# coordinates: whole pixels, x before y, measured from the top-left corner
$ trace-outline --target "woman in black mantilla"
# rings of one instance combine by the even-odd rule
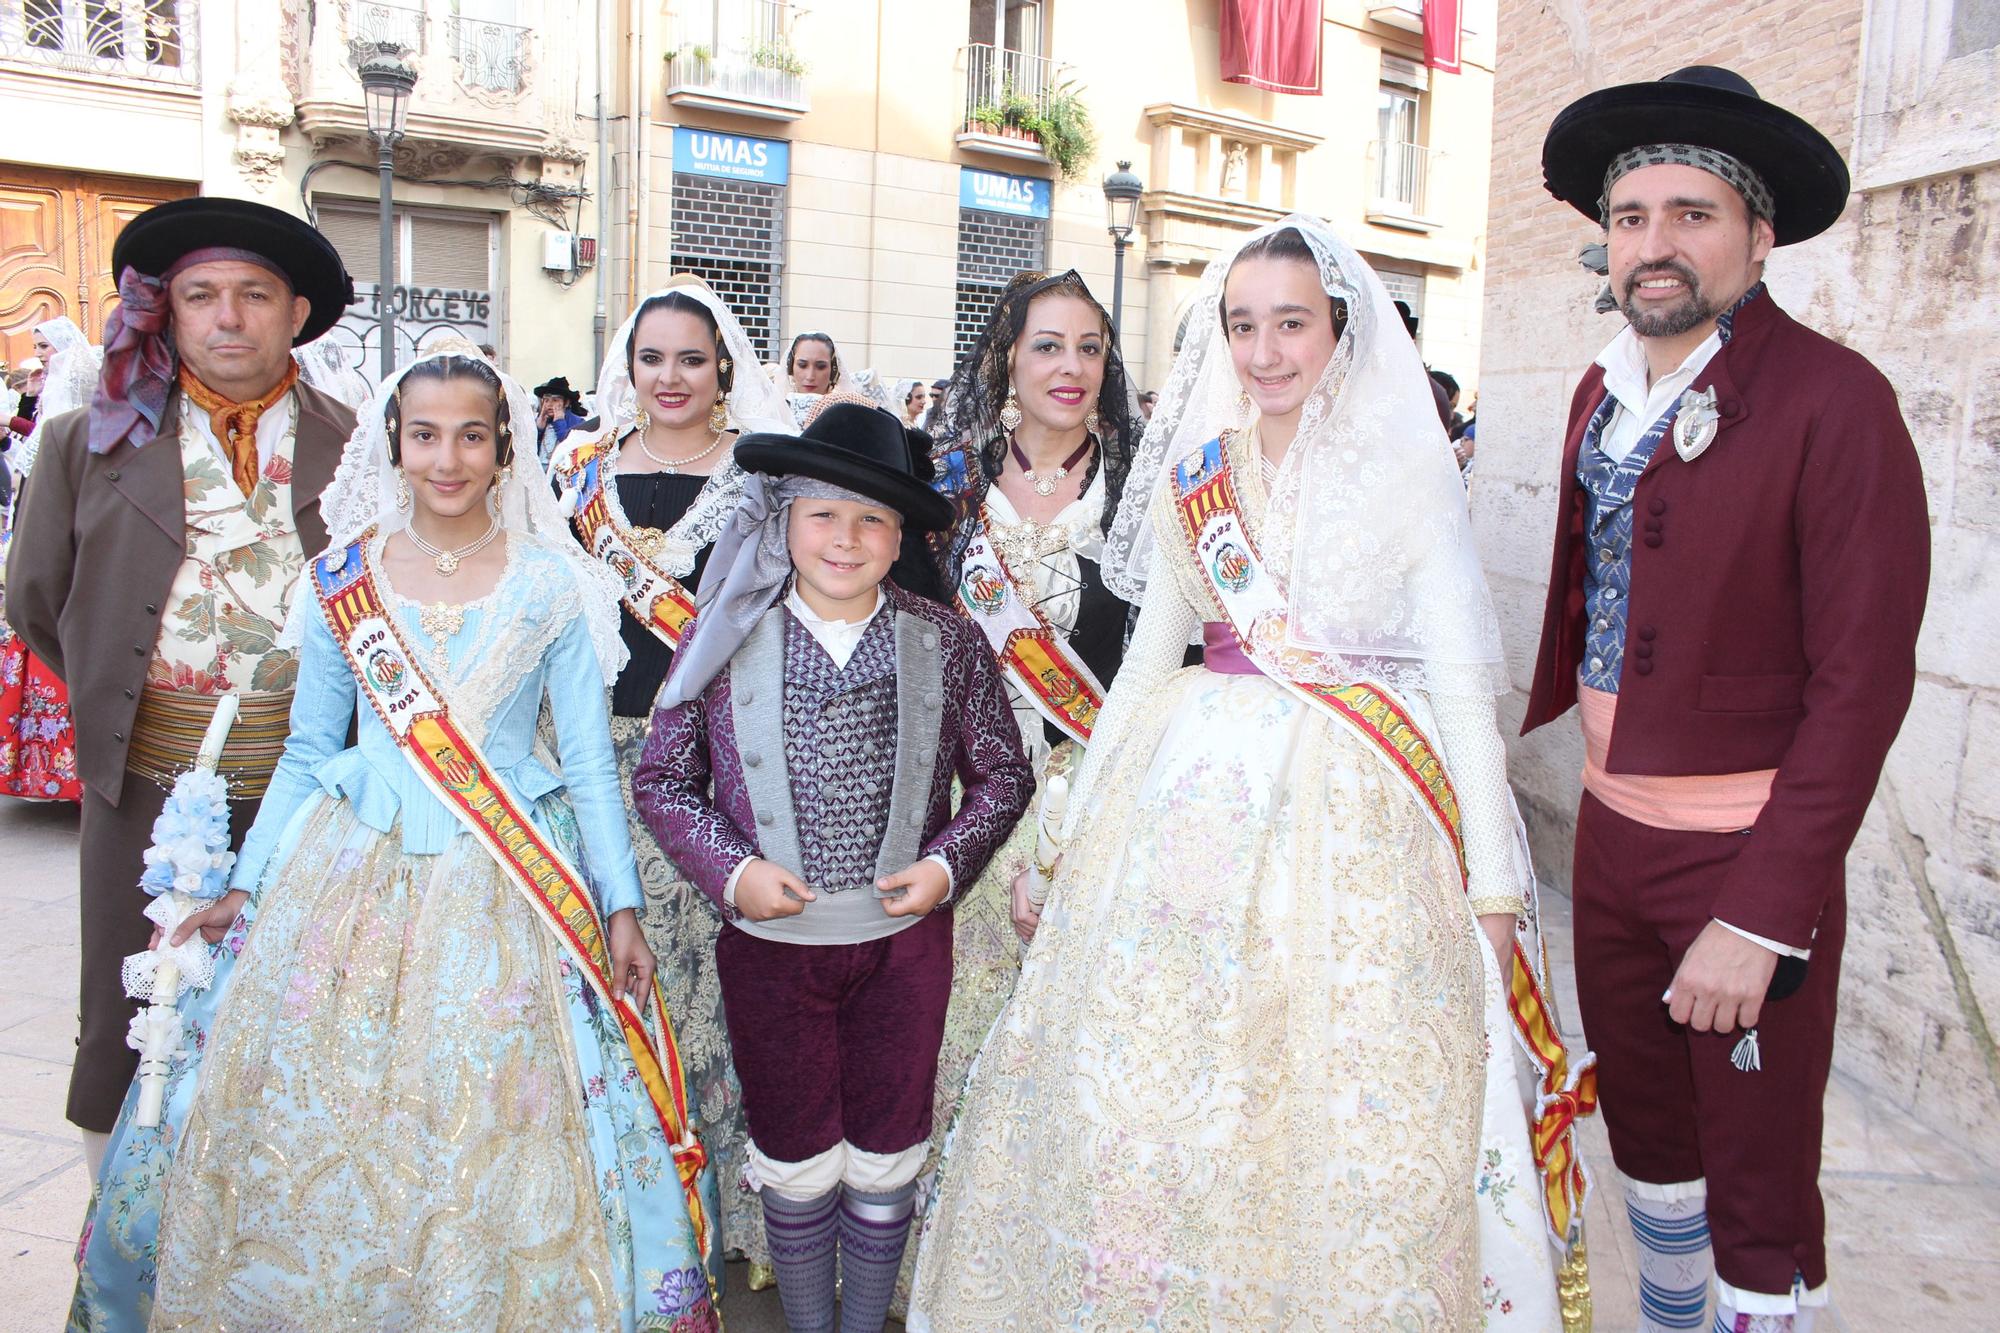
[[[1005,290],[972,352],[962,359],[945,395],[935,486],[953,503],[954,523],[938,539],[938,565],[957,605],[979,625],[997,654],[1039,787],[1050,773],[1067,771],[1122,657],[1130,607],[1106,588],[1098,571],[1104,532],[1118,505],[1141,426],[1107,314],[1073,270],[1058,274],[1022,273]],[[1031,813],[976,884],[954,896],[954,980],[937,1080],[933,1170],[979,1043],[1012,990],[1024,941],[1040,917],[1026,890],[1037,821]],[[1001,649],[1014,629],[1051,630],[1048,657],[1020,658]]]
[[[683,274],[644,299],[612,338],[594,403],[602,425],[595,431],[573,430],[556,452],[554,473],[579,540],[617,573],[626,586],[620,630],[631,659],[612,686],[611,724],[645,902],[640,918],[675,1020],[691,1100],[722,1189],[722,1253],[740,1250],[755,1266],[768,1260],[757,1196],[737,1189],[748,1139],[722,1011],[714,958],[717,916],[671,864],[630,806],[630,785],[652,708],[713,544],[741,498],[744,474],[732,459],[738,430],[795,434],[798,426],[780,394],[761,371],[755,348],[728,307],[696,276]]]

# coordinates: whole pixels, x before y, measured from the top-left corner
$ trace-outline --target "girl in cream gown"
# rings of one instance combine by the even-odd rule
[[[1472,548],[1462,495],[1414,353],[1377,278],[1314,219],[1290,218],[1247,243],[1262,264],[1316,268],[1340,342],[1329,361],[1301,368],[1313,390],[1282,425],[1296,430],[1274,467],[1256,422],[1218,432],[1242,411],[1220,314],[1231,259],[1218,260],[1194,309],[1214,334],[1189,339],[1148,433],[1106,552],[1107,579],[1141,601],[1141,617],[1077,783],[1064,860],[1011,1000],[979,1056],[923,1236],[911,1329],[1072,1328],[1557,1328],[1554,1262],[1535,1166],[1496,949],[1534,938],[1533,881],[1519,843],[1492,698],[1505,685],[1493,612]],[[1178,464],[1197,470],[1205,451],[1233,474],[1244,525],[1286,607],[1240,644],[1184,535],[1170,486]],[[1461,811],[1467,873],[1418,792],[1377,746],[1280,678],[1335,686],[1365,678],[1392,692],[1443,760]],[[1205,666],[1179,666],[1194,637],[1207,645]],[[1261,237],[1290,229],[1292,238],[1258,254]]]

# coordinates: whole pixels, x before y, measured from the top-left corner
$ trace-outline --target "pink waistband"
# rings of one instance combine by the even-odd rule
[[[1260,668],[1245,653],[1231,627],[1224,622],[1203,622],[1204,665],[1210,670],[1222,674],[1263,674]]]
[[[1752,826],[1768,799],[1776,770],[1710,775],[1667,776],[1614,773],[1605,767],[1618,704],[1617,694],[1579,686],[1579,707],[1586,749],[1582,785],[1616,813],[1652,827],[1702,832],[1734,832]]]

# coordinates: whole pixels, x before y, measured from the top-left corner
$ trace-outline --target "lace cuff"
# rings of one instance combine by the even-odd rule
[[[1469,879],[1468,901],[1475,914],[1504,912],[1520,914],[1529,888],[1529,871],[1516,846],[1516,823],[1507,777],[1505,747],[1497,726],[1494,699],[1485,696],[1431,695],[1429,700],[1447,767],[1460,807]]]

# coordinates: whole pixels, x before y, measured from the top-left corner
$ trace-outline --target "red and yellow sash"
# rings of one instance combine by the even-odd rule
[[[622,600],[632,615],[671,649],[676,649],[696,609],[693,595],[680,581],[661,569],[646,543],[627,527],[614,510],[609,493],[612,482],[609,467],[611,455],[601,440],[579,445],[566,463],[557,469],[557,480],[573,510],[573,523],[586,549],[619,577],[623,589]]]
[[[1543,1177],[1543,1205],[1553,1236],[1566,1245],[1580,1223],[1589,1185],[1574,1134],[1575,1120],[1596,1111],[1595,1059],[1586,1053],[1572,1065],[1547,996],[1547,965],[1541,938],[1531,919],[1516,935],[1506,997],[1518,1041],[1536,1068],[1539,1086],[1530,1139],[1536,1165]],[[1176,510],[1185,539],[1224,619],[1248,655],[1253,636],[1281,635],[1286,602],[1265,569],[1241,515],[1224,439],[1213,441],[1175,468]],[[1447,770],[1405,704],[1384,686],[1366,681],[1337,686],[1304,683],[1274,676],[1283,686],[1363,736],[1409,784],[1452,853],[1463,883],[1468,880],[1459,807]]]
[[[445,701],[419,667],[378,590],[364,552],[373,530],[350,547],[323,555],[311,565],[314,586],[333,635],[362,691],[426,787],[459,818],[522,892],[594,992],[601,1007],[617,1015],[627,1047],[671,1148],[701,1252],[706,1256],[711,1236],[700,1193],[700,1177],[708,1159],[689,1116],[681,1062],[659,984],[637,1008],[613,987],[605,926],[580,874],[533,825],[513,795],[500,782],[475,742],[457,726]]]
[[[991,541],[985,513],[966,550],[956,601],[961,610],[979,627],[1000,663],[1038,713],[1077,742],[1087,744],[1102,705],[1105,689],[1087,665],[1071,652],[1065,638],[1048,623]]]

